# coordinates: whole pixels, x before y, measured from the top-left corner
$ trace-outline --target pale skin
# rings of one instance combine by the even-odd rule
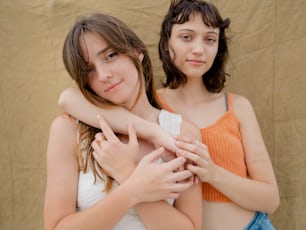
[[[250,221],[257,210],[272,214],[279,207],[279,193],[277,183],[269,156],[260,129],[254,110],[249,100],[242,96],[233,94],[233,110],[239,122],[246,162],[249,178],[242,178],[224,169],[213,162],[204,143],[198,145],[190,138],[181,136],[176,138],[177,154],[194,161],[197,165],[188,165],[188,169],[198,176],[202,182],[208,182],[232,200],[234,203],[203,201],[203,229],[209,229],[220,230],[225,228],[230,230],[243,229]],[[201,79],[202,75],[210,69],[216,55],[218,47],[219,29],[206,26],[198,13],[190,16],[189,21],[182,24],[175,24],[172,29],[168,47],[173,62],[187,77],[187,83],[175,89],[164,88],[158,90],[159,96],[170,106],[172,110],[195,123],[198,127],[203,128],[213,125],[226,113],[224,93],[212,93],[207,90]],[[73,89],[68,89],[65,96],[61,100],[62,107],[71,114],[87,116],[87,121],[98,123],[76,108],[78,104],[85,112],[88,108],[93,112],[92,116],[100,113],[107,117],[107,110],[98,110],[87,102],[81,105],[72,101],[79,99],[68,97],[80,95]],[[127,116],[127,111],[116,116]]]
[[[164,148],[159,148],[154,150],[154,146],[143,140],[137,140],[135,130],[132,124],[129,125],[128,135],[121,140],[116,137],[105,121],[101,117],[99,125],[106,135],[107,141],[103,144],[93,143],[96,155],[101,157],[101,164],[105,167],[112,177],[116,179],[120,186],[93,206],[83,211],[77,211],[76,207],[77,191],[79,171],[78,161],[76,153],[77,141],[77,123],[76,119],[66,114],[56,117],[51,126],[47,154],[47,182],[44,212],[45,230],[58,229],[112,229],[131,207],[136,208],[147,229],[201,229],[201,218],[202,208],[200,204],[201,198],[201,187],[192,183],[189,179],[193,174],[187,170],[178,170],[187,162],[183,156],[167,162],[161,163],[155,162],[164,154]],[[87,46],[90,63],[95,69],[90,78],[90,87],[100,96],[129,108],[135,97],[139,85],[138,74],[135,67],[127,56],[113,53],[111,49],[107,48],[107,43],[96,34],[87,31],[84,36]],[[151,122],[156,122],[159,111],[151,106],[143,92],[139,101],[133,108],[132,112],[144,118],[149,108],[152,110]],[[195,139],[200,138],[199,130],[184,120],[181,128],[182,133]],[[115,158],[123,165],[122,170],[116,170],[116,165],[110,165],[103,159],[103,153],[110,153],[106,156]],[[177,198],[174,206],[169,205],[164,199]],[[120,146],[120,151],[116,151],[108,146]],[[119,157],[118,153],[125,153],[124,157]],[[131,158],[128,162],[127,155]],[[141,53],[138,58],[142,58]],[[130,73],[127,77],[125,73]]]
[[[106,105],[99,107],[95,106],[91,104],[85,99],[77,87],[71,87],[64,90],[61,94],[58,101],[59,106],[65,111],[70,114],[76,114],[79,120],[86,121],[90,125],[99,128],[99,123],[97,119],[97,115],[102,114],[104,118],[111,126],[114,131],[118,133],[124,134],[128,134],[127,131],[128,119],[121,119],[124,117],[129,117],[129,120],[132,121],[135,128],[138,136],[150,141],[157,146],[164,146],[166,149],[174,151],[176,150],[174,138],[170,135],[162,130],[158,124],[150,122],[130,112],[122,107],[118,106]]]

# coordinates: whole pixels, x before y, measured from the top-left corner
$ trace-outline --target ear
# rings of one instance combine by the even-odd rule
[[[140,62],[142,62],[144,57],[143,51],[142,53],[139,49],[138,51],[137,49],[136,54]]]

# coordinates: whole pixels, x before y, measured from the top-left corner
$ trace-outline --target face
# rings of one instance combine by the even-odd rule
[[[177,68],[181,71],[189,78],[199,78],[210,69],[213,63],[216,56],[218,50],[219,28],[214,28],[206,26],[202,19],[201,15],[198,13],[190,15],[189,21],[182,24],[174,24],[172,28],[171,35],[168,43],[168,47],[171,59]]]
[[[101,97],[115,104],[121,105],[127,108],[130,108],[138,94],[140,81],[137,70],[132,60],[126,55],[114,51],[106,42],[102,37],[95,33],[91,32],[86,32],[84,35],[84,39],[81,41],[82,55],[88,62],[89,69],[88,80],[89,85],[94,92]]]

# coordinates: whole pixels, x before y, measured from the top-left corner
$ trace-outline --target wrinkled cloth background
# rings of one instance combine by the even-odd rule
[[[61,51],[65,35],[79,14],[101,11],[119,17],[135,30],[148,46],[153,60],[157,78],[162,79],[163,74],[157,54],[157,46],[160,24],[169,6],[169,0],[116,0],[89,0],[85,1],[71,0],[52,0],[48,1],[38,0],[23,1],[19,0],[1,0],[0,5],[0,45],[1,49],[0,68],[0,86],[1,104],[0,127],[1,149],[0,166],[1,170],[0,181],[0,230],[43,230],[43,205],[46,171],[46,151],[50,124],[53,118],[61,112],[57,105],[58,96],[65,87],[73,85],[62,64]],[[284,230],[305,229],[306,225],[306,143],[306,89],[306,0],[263,0],[259,1],[249,0],[214,1],[223,17],[229,17],[232,21],[230,34],[232,39],[230,45],[231,54],[228,70],[231,74],[226,90],[247,96],[254,106],[279,184],[281,200],[280,208],[271,217],[277,229]]]

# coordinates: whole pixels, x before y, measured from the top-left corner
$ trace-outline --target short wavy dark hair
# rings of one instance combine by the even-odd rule
[[[212,66],[202,77],[205,86],[209,92],[218,93],[224,88],[226,79],[229,74],[225,72],[225,68],[228,58],[228,38],[225,33],[225,30],[230,26],[230,19],[228,18],[223,20],[215,6],[207,2],[199,0],[172,0],[168,12],[164,18],[161,27],[159,46],[159,57],[162,63],[163,68],[166,75],[166,81],[162,83],[164,87],[168,87],[172,89],[178,88],[180,85],[184,85],[187,81],[186,75],[175,66],[170,57],[168,50],[168,42],[170,38],[173,25],[176,24],[182,24],[188,21],[190,16],[195,13],[200,13],[205,24],[214,28],[220,28],[218,51]]]

